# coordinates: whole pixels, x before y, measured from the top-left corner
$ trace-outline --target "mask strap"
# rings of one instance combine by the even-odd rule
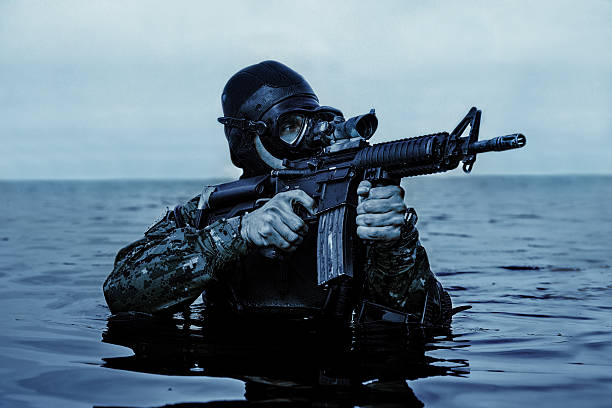
[[[258,135],[262,135],[267,131],[267,126],[265,122],[261,121],[254,121],[246,119],[240,119],[232,117],[218,117],[218,122],[226,126],[238,128],[244,131],[254,132]]]

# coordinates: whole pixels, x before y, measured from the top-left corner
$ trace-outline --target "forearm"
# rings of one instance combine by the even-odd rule
[[[368,250],[368,261],[366,265],[367,295],[371,301],[406,312],[418,315],[422,314],[427,298],[429,303],[439,304],[440,293],[442,289],[431,269],[425,248],[419,243],[419,234],[415,225],[416,215],[409,219],[414,222],[406,221],[402,228],[400,239],[391,243],[380,243],[371,245]]]
[[[219,271],[246,254],[247,248],[239,233],[240,218],[233,218],[226,221],[220,221],[202,230],[197,230],[188,226],[183,228],[172,228],[162,225],[126,251],[121,251],[116,260],[114,269],[104,284],[104,292],[109,307],[113,313],[125,311],[139,311],[153,313],[164,311],[171,311],[182,305],[191,303],[210,282],[218,278]]]

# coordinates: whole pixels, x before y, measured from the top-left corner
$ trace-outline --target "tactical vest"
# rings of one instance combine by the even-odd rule
[[[268,251],[255,251],[233,267],[223,271],[224,277],[215,288],[205,293],[205,302],[212,307],[221,306],[228,307],[233,311],[241,314],[274,315],[299,318],[325,315],[341,318],[346,317],[350,312],[352,300],[347,298],[351,294],[346,282],[325,286],[318,285],[317,272],[316,231],[311,230],[297,250],[291,253],[278,252],[274,255]]]

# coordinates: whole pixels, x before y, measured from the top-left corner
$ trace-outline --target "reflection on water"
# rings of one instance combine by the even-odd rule
[[[425,351],[445,347],[467,347],[468,343],[452,335],[449,331],[437,333],[395,323],[382,322],[365,324],[347,328],[321,324],[314,321],[246,320],[213,318],[199,308],[192,308],[191,313],[166,317],[155,317],[144,314],[122,314],[109,318],[102,341],[132,348],[133,356],[104,358],[106,368],[167,375],[221,377],[234,378],[245,382],[245,399],[239,403],[261,403],[292,406],[301,405],[351,407],[356,405],[422,407],[423,403],[417,397],[405,381],[434,376],[462,376],[470,371],[466,360],[448,360],[426,356]]]

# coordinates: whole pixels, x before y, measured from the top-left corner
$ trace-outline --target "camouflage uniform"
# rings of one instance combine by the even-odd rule
[[[430,270],[426,253],[418,240],[418,233],[413,223],[405,222],[400,239],[392,243],[377,243],[364,246],[359,240],[355,254],[355,287],[342,281],[327,288],[318,286],[317,265],[316,228],[312,228],[295,252],[278,257],[267,257],[261,249],[248,246],[240,234],[241,216],[218,221],[201,229],[195,229],[198,197],[168,212],[166,216],[146,232],[144,238],[122,249],[116,257],[114,269],[104,284],[105,297],[112,312],[137,311],[152,313],[177,311],[190,304],[203,292],[208,310],[228,309],[244,314],[260,312],[294,316],[303,313],[310,315],[324,314],[341,317],[350,310],[353,304],[365,298],[358,316],[369,315],[363,311],[372,310],[372,316],[394,316],[417,322],[447,325],[450,321],[450,299]],[[276,61],[264,61],[240,70],[225,85],[221,98],[224,116],[217,120],[223,124],[232,162],[243,171],[243,178],[264,175],[282,165],[282,159],[303,158],[320,151],[319,147],[311,146],[304,139],[306,126],[314,126],[314,121],[343,119],[342,111],[321,105],[312,88],[300,74]],[[288,114],[299,120],[303,129],[289,136],[295,137],[292,141],[280,136],[281,125]]]
[[[225,296],[228,304],[233,304],[236,311],[242,308],[229,298],[238,290],[237,276],[250,261],[254,249],[249,247],[239,233],[241,216],[219,221],[200,230],[191,227],[195,224],[198,198],[194,198],[178,209],[186,225],[178,228],[174,213],[169,210],[164,218],[146,231],[144,237],[120,250],[116,257],[114,269],[104,284],[105,297],[112,312],[137,311],[152,313],[176,311],[191,304],[203,292],[217,298]],[[409,314],[411,319],[424,323],[448,325],[450,321],[450,299],[431,271],[425,250],[418,241],[418,232],[412,223],[407,222],[403,228],[401,238],[392,243],[370,245],[366,249],[364,295],[370,302]],[[315,269],[311,284],[317,291]],[[295,285],[285,289],[289,292],[296,289]],[[313,299],[312,303],[317,304],[323,299]],[[254,278],[262,280],[260,274]]]

